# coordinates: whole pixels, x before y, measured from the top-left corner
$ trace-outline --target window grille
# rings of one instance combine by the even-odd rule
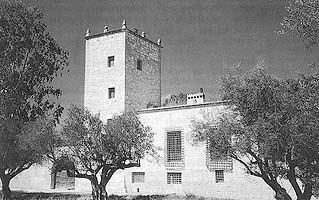
[[[180,169],[184,168],[185,165],[184,160],[184,132],[179,129],[173,128],[175,129],[171,129],[167,130],[166,135],[165,133],[164,147],[165,163],[164,163],[167,169],[172,170]]]
[[[114,56],[109,56],[108,59],[108,67],[114,67],[114,59],[115,61]]]
[[[231,171],[233,168],[233,163],[231,158],[229,157],[219,157],[211,155],[210,150],[210,145],[208,141],[206,144],[206,163],[207,167],[210,171],[221,170],[226,170]]]
[[[167,135],[167,161],[170,162],[178,161],[182,161],[182,151],[181,136],[181,132],[179,131],[175,131],[173,132],[168,132]]]
[[[108,92],[109,99],[115,98],[115,88],[110,88],[109,87]]]
[[[167,184],[181,184],[182,182],[182,173],[167,173]]]
[[[138,70],[142,70],[142,60],[138,59],[137,62],[137,68]]]
[[[132,172],[132,183],[144,183],[145,179],[145,172]]]
[[[220,183],[224,182],[224,170],[215,170],[215,175],[216,183]]]

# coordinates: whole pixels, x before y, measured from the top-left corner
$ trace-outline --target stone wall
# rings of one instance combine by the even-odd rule
[[[147,104],[150,103],[160,105],[161,93],[161,50],[159,46],[132,33],[128,31],[126,37],[126,69],[125,80],[126,84],[125,103],[125,109],[130,110],[138,110],[146,108]],[[142,70],[137,70],[137,61],[139,58],[142,62]]]
[[[90,109],[94,113],[100,113],[102,121],[111,118],[113,114],[121,112],[124,110],[125,91],[125,36],[126,32],[120,32],[106,35],[86,40],[85,69],[85,78],[84,101],[84,105]],[[108,98],[108,88],[112,87],[115,87],[115,98],[111,99]],[[108,67],[108,56],[114,56],[114,67]]]

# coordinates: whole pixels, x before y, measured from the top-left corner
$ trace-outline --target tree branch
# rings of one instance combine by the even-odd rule
[[[276,181],[277,177],[273,175],[271,168],[270,170],[269,161],[271,159],[265,158],[264,159],[265,161],[264,162],[265,170],[269,177],[272,181]]]
[[[105,187],[113,175],[118,169],[119,168],[111,168],[103,167],[103,169],[101,175],[101,183],[102,187]]]
[[[285,157],[286,161],[288,164],[288,171],[287,176],[288,174],[288,179],[294,189],[295,192],[297,196],[298,197],[302,195],[302,192],[296,180],[295,169],[295,165],[291,158],[291,153],[289,149],[288,151],[290,152],[287,152]]]
[[[12,171],[8,174],[10,177],[10,179],[14,178],[14,177],[23,171],[31,167],[33,163],[29,162],[28,162],[24,164],[23,165],[18,167]]]
[[[237,155],[233,154],[229,156],[233,158],[236,160],[242,164],[243,164],[250,174],[255,176],[257,177],[261,177],[261,174],[257,172],[252,171],[248,165],[246,164],[248,163],[246,163],[242,160],[237,157]]]

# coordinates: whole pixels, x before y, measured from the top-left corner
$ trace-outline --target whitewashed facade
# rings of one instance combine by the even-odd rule
[[[84,103],[92,112],[99,113],[104,122],[114,114],[129,110],[136,110],[144,125],[150,126],[155,134],[154,145],[160,148],[159,153],[160,157],[156,158],[149,156],[141,161],[141,166],[118,171],[114,175],[107,186],[109,194],[131,195],[144,194],[192,194],[220,198],[251,200],[261,199],[268,200],[274,199],[272,190],[259,179],[248,175],[240,164],[232,159],[221,163],[212,162],[209,158],[205,143],[193,144],[191,121],[200,120],[203,113],[211,113],[216,117],[225,111],[227,105],[223,102],[205,102],[204,93],[191,94],[187,95],[187,104],[167,107],[159,107],[161,98],[161,46],[160,41],[154,42],[139,34],[128,29],[124,21],[122,29],[112,31],[106,31],[100,34],[86,36],[85,86]],[[69,180],[64,174],[59,174],[60,178],[50,176],[50,163],[46,166],[35,166],[14,178],[11,183],[11,188],[30,191],[55,192],[59,191],[90,192],[91,188],[89,181],[82,179]],[[55,187],[51,187],[54,181]]]

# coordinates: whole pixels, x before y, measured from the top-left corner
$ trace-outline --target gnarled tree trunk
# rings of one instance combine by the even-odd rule
[[[277,190],[276,188],[275,195],[275,199],[278,200],[292,200],[292,199],[285,189],[283,188],[278,188]]]
[[[106,186],[109,181],[117,169],[118,168],[114,168],[104,167],[102,168],[101,179],[100,184],[98,184],[99,190],[98,195],[99,193],[99,200],[107,200],[107,197]]]
[[[297,198],[297,200],[310,200],[313,194],[312,191],[312,186],[313,188],[312,184],[308,183],[306,184],[305,185],[304,191],[303,193],[298,195]]]
[[[262,175],[262,179],[273,189],[274,192],[275,190],[275,199],[278,200],[292,200],[292,199],[288,193],[285,188],[284,188],[278,183],[276,179],[269,179],[265,174],[263,177]]]
[[[104,185],[100,184],[98,184],[98,182],[96,178],[94,178],[91,180],[92,192],[92,196],[93,200],[107,200],[107,196],[106,187]]]
[[[92,196],[93,200],[99,200],[100,196],[99,194],[99,190],[98,183],[96,179],[92,179],[94,180],[91,180],[92,192]]]
[[[10,200],[11,198],[11,191],[9,186],[10,182],[11,179],[9,177],[3,176],[5,177],[1,177],[2,187],[3,200]]]
[[[99,187],[100,193],[99,191],[100,196],[100,200],[107,200],[107,193],[105,188],[106,187],[100,184]]]

